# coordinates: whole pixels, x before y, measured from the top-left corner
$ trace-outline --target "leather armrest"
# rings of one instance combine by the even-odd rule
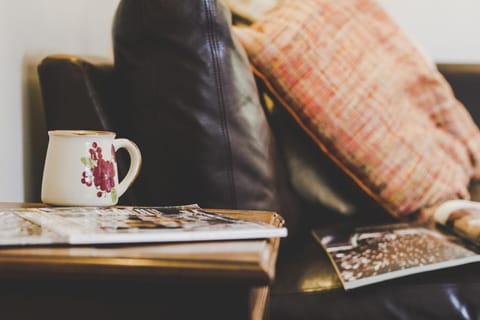
[[[480,64],[438,64],[437,66],[439,70],[445,77],[452,87],[456,96],[465,106],[469,111],[477,125],[480,125]]]

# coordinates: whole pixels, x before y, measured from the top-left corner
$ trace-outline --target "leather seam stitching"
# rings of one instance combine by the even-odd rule
[[[222,83],[221,68],[218,59],[218,53],[219,49],[217,43],[217,39],[214,32],[212,31],[213,27],[213,12],[214,1],[206,0],[204,3],[204,7],[206,11],[207,25],[207,33],[210,51],[211,51],[213,63],[213,70],[216,80],[215,84],[217,91],[217,95],[219,103],[219,110],[222,120],[222,124],[221,128],[227,150],[226,155],[228,165],[226,170],[227,178],[231,184],[230,191],[230,198],[235,208],[237,207],[237,201],[235,193],[235,185],[233,171],[233,162],[232,151],[229,134],[225,109],[225,98],[223,90],[220,84]],[[209,1],[211,5],[206,5]]]

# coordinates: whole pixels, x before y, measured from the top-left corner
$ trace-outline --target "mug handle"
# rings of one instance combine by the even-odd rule
[[[139,173],[141,167],[142,159],[140,151],[136,144],[131,141],[127,139],[116,139],[112,142],[116,153],[121,148],[126,149],[130,157],[130,166],[128,171],[126,175],[123,179],[118,185],[117,190],[117,196],[118,198],[125,193],[126,189],[127,190],[137,177]]]

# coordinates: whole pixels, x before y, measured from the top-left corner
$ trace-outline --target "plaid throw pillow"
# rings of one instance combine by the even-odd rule
[[[263,80],[298,123],[323,150],[370,195],[396,217],[403,217],[451,198],[469,198],[467,186],[472,176],[479,177],[480,134],[467,111],[455,98],[450,87],[428,59],[423,55],[374,0],[286,0],[250,27],[237,28],[236,33],[246,49],[256,74]]]

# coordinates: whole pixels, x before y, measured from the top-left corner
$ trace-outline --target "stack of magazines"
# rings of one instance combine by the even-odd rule
[[[286,237],[287,229],[281,226],[277,227],[266,223],[256,222],[233,218],[203,209],[196,205],[168,207],[109,207],[105,208],[89,207],[54,207],[32,208],[0,208],[0,246],[66,244],[72,245],[95,244],[140,243],[205,241],[249,239],[257,239],[279,237]]]

